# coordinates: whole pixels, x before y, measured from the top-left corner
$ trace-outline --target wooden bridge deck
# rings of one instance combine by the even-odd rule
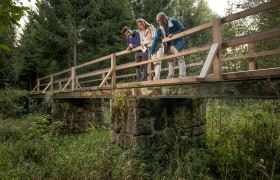
[[[128,96],[163,97],[172,97],[172,95],[165,92],[173,92],[175,97],[237,97],[263,97],[272,98],[279,97],[278,92],[280,86],[279,82],[280,76],[280,67],[264,69],[257,69],[256,58],[280,54],[280,49],[276,49],[260,52],[255,52],[254,43],[270,39],[277,38],[280,36],[280,28],[278,27],[227,40],[223,40],[222,33],[222,25],[245,17],[280,7],[280,1],[272,1],[232,15],[227,16],[185,31],[175,35],[171,38],[165,38],[162,42],[168,42],[178,38],[182,38],[191,34],[211,29],[212,31],[213,40],[211,44],[207,44],[197,47],[189,48],[182,52],[177,54],[164,56],[164,57],[137,63],[133,62],[120,65],[118,59],[130,53],[126,50],[102,57],[79,65],[45,77],[39,78],[36,86],[31,93],[36,97],[40,97],[49,92],[53,92],[57,98],[107,97],[110,98],[114,92],[119,91],[125,92]],[[207,59],[189,64],[187,64],[187,68],[201,66],[201,70],[199,76],[190,76],[183,78],[152,80],[153,72],[151,68],[152,63],[158,61],[165,61],[182,56],[187,56],[203,52],[208,52]],[[223,73],[223,62],[234,61],[240,60],[246,60],[248,63],[248,70],[240,72]],[[143,64],[148,64],[148,68],[149,80],[142,82],[134,82],[135,73],[126,74],[127,70]],[[247,54],[230,57],[222,57],[222,51],[240,45],[246,46],[248,50]],[[103,69],[97,69],[93,66],[97,64],[102,65]],[[266,82],[272,86],[264,91],[262,85],[267,88]],[[133,49],[132,53],[140,49],[140,47]],[[124,79],[129,79],[129,82],[124,83]],[[245,89],[241,86],[246,86],[251,89]],[[167,72],[167,68],[161,70]],[[254,94],[251,90],[255,89]]]

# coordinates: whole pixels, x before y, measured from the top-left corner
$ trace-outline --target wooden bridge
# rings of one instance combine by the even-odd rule
[[[50,91],[57,93],[67,92],[90,91],[111,90],[123,88],[129,89],[135,87],[160,86],[184,84],[191,84],[215,82],[223,82],[227,81],[262,78],[280,77],[280,68],[257,69],[256,64],[256,58],[270,55],[280,54],[280,49],[260,52],[255,52],[254,47],[254,42],[275,38],[280,36],[280,28],[277,27],[248,35],[226,40],[223,41],[222,32],[222,24],[228,23],[233,21],[239,19],[265,11],[280,7],[280,1],[273,1],[238,13],[217,19],[213,21],[185,31],[175,35],[171,38],[162,39],[164,43],[175,39],[184,37],[194,33],[211,29],[213,33],[213,40],[212,44],[207,44],[197,47],[189,48],[180,53],[172,55],[168,55],[158,59],[135,63],[136,62],[116,65],[118,58],[131,53],[126,50],[102,57],[79,65],[45,77],[39,78],[36,86],[31,93],[36,94],[43,94]],[[152,80],[153,72],[151,69],[151,63],[158,61],[165,61],[173,58],[195,54],[203,52],[209,52],[207,58],[203,61],[187,64],[187,68],[198,66],[202,67],[199,76],[190,76],[183,78]],[[135,82],[131,81],[127,83],[122,83],[126,77],[132,79],[137,75],[134,73],[130,74],[118,73],[118,72],[136,67],[136,66],[148,64],[148,68],[149,80],[142,82]],[[223,61],[247,60],[249,65],[248,71],[223,73]],[[232,57],[222,57],[222,51],[230,47],[238,46],[243,45],[248,46],[248,54]],[[102,69],[89,70],[97,64],[110,65]],[[133,49],[133,52],[140,50],[140,47]],[[167,68],[161,70],[166,72]],[[212,67],[212,74],[209,73]]]
[[[70,114],[67,121],[72,122],[76,119],[94,119],[91,121],[102,121],[101,109],[102,105],[102,99],[113,99],[118,91],[128,98],[132,97],[142,99],[138,101],[128,101],[122,104],[127,111],[120,114],[114,108],[114,104],[111,105],[111,115],[112,141],[117,142],[124,147],[129,147],[134,145],[146,147],[157,142],[157,138],[163,139],[168,138],[171,142],[163,142],[162,144],[172,143],[175,139],[171,139],[173,131],[184,137],[199,137],[204,135],[205,128],[205,103],[200,99],[207,98],[280,98],[280,67],[263,69],[257,69],[256,59],[260,57],[269,56],[280,54],[280,49],[256,52],[254,46],[255,42],[276,38],[280,36],[280,28],[276,27],[244,36],[223,40],[222,33],[222,25],[249,16],[280,7],[280,1],[276,0],[263,4],[256,7],[239,12],[187,30],[172,37],[163,39],[164,43],[196,33],[212,29],[212,43],[186,49],[180,53],[138,63],[133,62],[122,64],[117,60],[131,53],[126,50],[108,55],[38,79],[37,84],[32,92],[33,98],[43,98],[50,93],[54,100],[52,114],[60,119],[64,111]],[[157,61],[164,61],[182,56],[187,56],[208,51],[207,59],[187,64],[187,69],[193,67],[202,67],[198,76],[189,76],[182,78],[152,80],[153,72],[151,64]],[[230,61],[239,61],[244,60],[248,62],[248,70],[228,73],[223,73],[223,63]],[[131,69],[148,63],[148,81],[134,82],[135,73],[128,73]],[[235,47],[240,45],[246,46],[248,50],[247,54],[230,57],[222,57],[222,51],[227,51],[228,48]],[[169,127],[163,126],[157,127],[165,121],[169,123]],[[63,107],[65,103],[72,104],[70,109]],[[191,121],[191,126],[185,127],[185,121]],[[160,132],[166,132],[172,129],[171,134],[165,133],[159,137]],[[131,52],[140,50],[139,46]],[[96,69],[97,64],[103,69]],[[175,119],[171,124],[168,119]],[[161,111],[155,115],[154,111]],[[121,119],[126,119],[125,123]],[[167,68],[161,70],[167,71]],[[128,78],[129,82],[125,82]]]

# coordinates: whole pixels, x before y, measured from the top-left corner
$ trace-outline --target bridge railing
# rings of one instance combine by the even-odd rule
[[[260,32],[253,33],[245,36],[241,36],[231,39],[223,41],[222,34],[222,24],[228,23],[245,17],[263,12],[271,9],[280,7],[280,1],[271,1],[250,9],[245,10],[241,12],[221,18],[216,19],[213,21],[187,30],[175,35],[171,38],[165,38],[161,41],[164,43],[180,38],[185,37],[198,32],[204,31],[208,29],[212,29],[212,43],[201,45],[203,46],[189,48],[177,54],[169,55],[159,58],[141,62],[134,62],[116,65],[117,58],[129,54],[126,50],[102,57],[79,65],[45,77],[38,79],[36,87],[32,91],[32,93],[44,93],[48,91],[75,91],[89,89],[120,88],[143,85],[162,85],[169,84],[192,83],[203,81],[219,81],[233,78],[243,78],[251,76],[269,76],[280,75],[280,69],[278,68],[257,70],[256,63],[256,58],[259,57],[275,55],[280,53],[280,49],[258,52],[254,52],[254,42],[275,38],[280,36],[280,28],[277,27]],[[189,67],[202,66],[199,76],[190,76],[183,78],[152,80],[153,69],[151,71],[151,63],[159,61],[164,61],[175,58],[209,51],[208,55],[205,61],[203,61],[187,64],[187,68]],[[117,75],[117,72],[145,64],[149,64],[148,72],[149,76],[148,81],[137,82],[137,84],[117,82],[118,79],[132,77],[136,77],[135,73]],[[249,59],[249,71],[245,72],[223,74],[222,69],[222,62],[239,60],[241,59]],[[239,45],[248,45],[248,54],[231,57],[222,58],[222,50],[230,47],[234,47]],[[98,69],[94,69],[95,64],[103,65],[104,68]],[[98,85],[91,86],[86,85],[97,81]],[[132,52],[142,50],[138,47],[133,49]],[[208,74],[212,68],[213,74]],[[163,71],[167,71],[167,67],[161,70]],[[87,72],[83,70],[87,68]]]

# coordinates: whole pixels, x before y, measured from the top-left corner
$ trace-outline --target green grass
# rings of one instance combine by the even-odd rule
[[[50,124],[48,116],[37,114],[29,115],[19,118],[8,118],[0,120],[0,179],[255,179],[264,177],[264,179],[276,179],[280,177],[280,157],[279,153],[280,143],[280,122],[279,101],[263,100],[209,100],[207,111],[207,143],[205,147],[197,147],[191,144],[187,148],[176,145],[172,150],[164,149],[156,152],[148,151],[140,151],[136,149],[124,150],[115,145],[110,144],[110,128],[97,129],[93,127],[86,133],[78,134],[69,134],[63,135],[58,132],[63,124],[59,123]],[[263,170],[259,164],[260,159],[264,159]]]

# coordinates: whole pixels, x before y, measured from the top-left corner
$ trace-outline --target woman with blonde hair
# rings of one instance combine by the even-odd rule
[[[140,36],[141,45],[142,47],[142,51],[146,52],[148,48],[147,45],[153,42],[155,36],[156,30],[156,28],[151,24],[150,24],[143,19],[137,19],[136,23],[137,25]],[[164,47],[162,43],[159,43],[156,48],[155,53],[154,52],[151,56],[152,59],[163,57],[164,53]],[[158,80],[160,79],[161,65],[161,61],[157,61],[159,62],[154,62],[154,66],[155,72],[154,80]]]

